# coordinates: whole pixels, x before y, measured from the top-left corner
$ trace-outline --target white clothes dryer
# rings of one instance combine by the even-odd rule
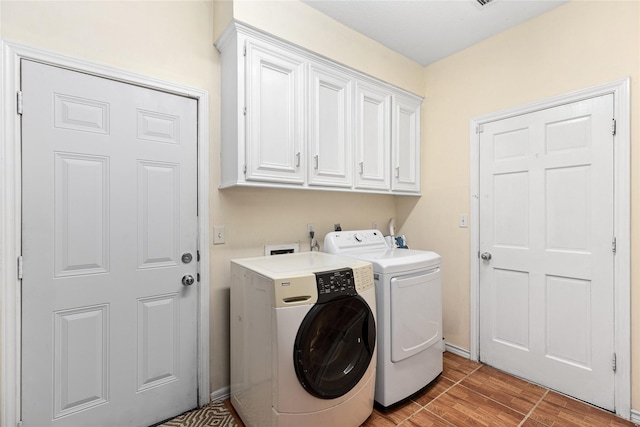
[[[230,363],[231,371],[231,402],[246,426],[360,426],[373,411],[376,364],[376,307],[372,265],[368,262],[317,252],[306,252],[231,261]]]
[[[334,231],[326,235],[324,241],[324,251],[373,263],[378,317],[378,358],[376,380],[375,401],[384,407],[388,407],[418,392],[432,381],[443,371],[441,258],[436,252],[390,248],[379,230]]]

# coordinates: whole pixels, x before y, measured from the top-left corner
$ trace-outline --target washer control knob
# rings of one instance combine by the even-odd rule
[[[354,234],[354,237],[357,242],[362,242],[363,238],[362,237],[359,233],[355,233],[357,234]]]

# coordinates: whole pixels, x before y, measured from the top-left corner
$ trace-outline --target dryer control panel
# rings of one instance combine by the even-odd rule
[[[349,231],[331,232],[326,235],[324,241],[324,250],[329,253],[341,253],[353,251],[357,251],[381,249],[385,250],[389,248],[383,234],[378,230],[356,230],[354,231]]]

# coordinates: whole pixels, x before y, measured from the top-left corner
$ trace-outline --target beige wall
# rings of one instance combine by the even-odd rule
[[[344,64],[420,95],[424,94],[424,80],[420,77],[423,71],[423,67],[388,49],[368,38],[352,30],[298,1],[236,0],[234,4],[234,18],[261,29]]]
[[[433,249],[443,255],[444,308],[444,334],[448,342],[465,349],[470,349],[469,229],[458,228],[458,214],[470,212],[469,167],[469,125],[473,117],[631,76],[632,96],[632,205],[632,259],[637,259],[640,240],[639,198],[637,197],[640,162],[637,107],[640,48],[639,31],[640,13],[638,1],[575,1],[429,66],[425,70],[426,97],[423,106],[423,134],[422,180],[423,196],[418,201],[411,199],[398,199],[397,210],[401,231],[407,234],[415,244]],[[633,327],[633,408],[640,409],[640,327]],[[640,276],[637,268],[632,268],[632,297],[633,325],[640,325]]]
[[[211,199],[212,225],[226,225],[227,244],[212,246],[211,265],[211,391],[224,388],[229,383],[228,334],[229,259],[262,254],[264,243],[299,241],[303,249],[307,248],[306,223],[314,223],[321,237],[338,221],[346,228],[368,228],[374,221],[384,229],[390,217],[394,216],[414,247],[434,249],[444,255],[444,331],[448,342],[469,349],[469,230],[457,228],[458,213],[469,213],[469,120],[475,116],[629,76],[638,80],[640,51],[639,27],[640,15],[637,2],[573,2],[424,69],[296,1],[183,1],[33,2],[4,0],[0,2],[0,34],[1,38],[210,91]],[[426,96],[423,111],[423,197],[419,198],[287,190],[218,189],[220,134],[220,58],[212,43],[233,17],[413,92]],[[640,248],[640,223],[636,196],[633,206],[633,254]],[[640,310],[639,272],[633,269],[633,312]],[[640,328],[634,328],[634,366],[640,368]],[[640,409],[640,378],[636,367],[632,406]],[[638,181],[640,154],[633,149],[633,183]],[[638,119],[632,121],[633,147],[637,144]],[[634,113],[639,102],[634,89],[632,102]]]

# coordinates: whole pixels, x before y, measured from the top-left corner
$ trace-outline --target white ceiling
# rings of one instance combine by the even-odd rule
[[[568,0],[494,0],[484,6],[479,5],[478,0],[301,0],[306,4],[395,51],[424,66],[434,62],[568,2]]]

